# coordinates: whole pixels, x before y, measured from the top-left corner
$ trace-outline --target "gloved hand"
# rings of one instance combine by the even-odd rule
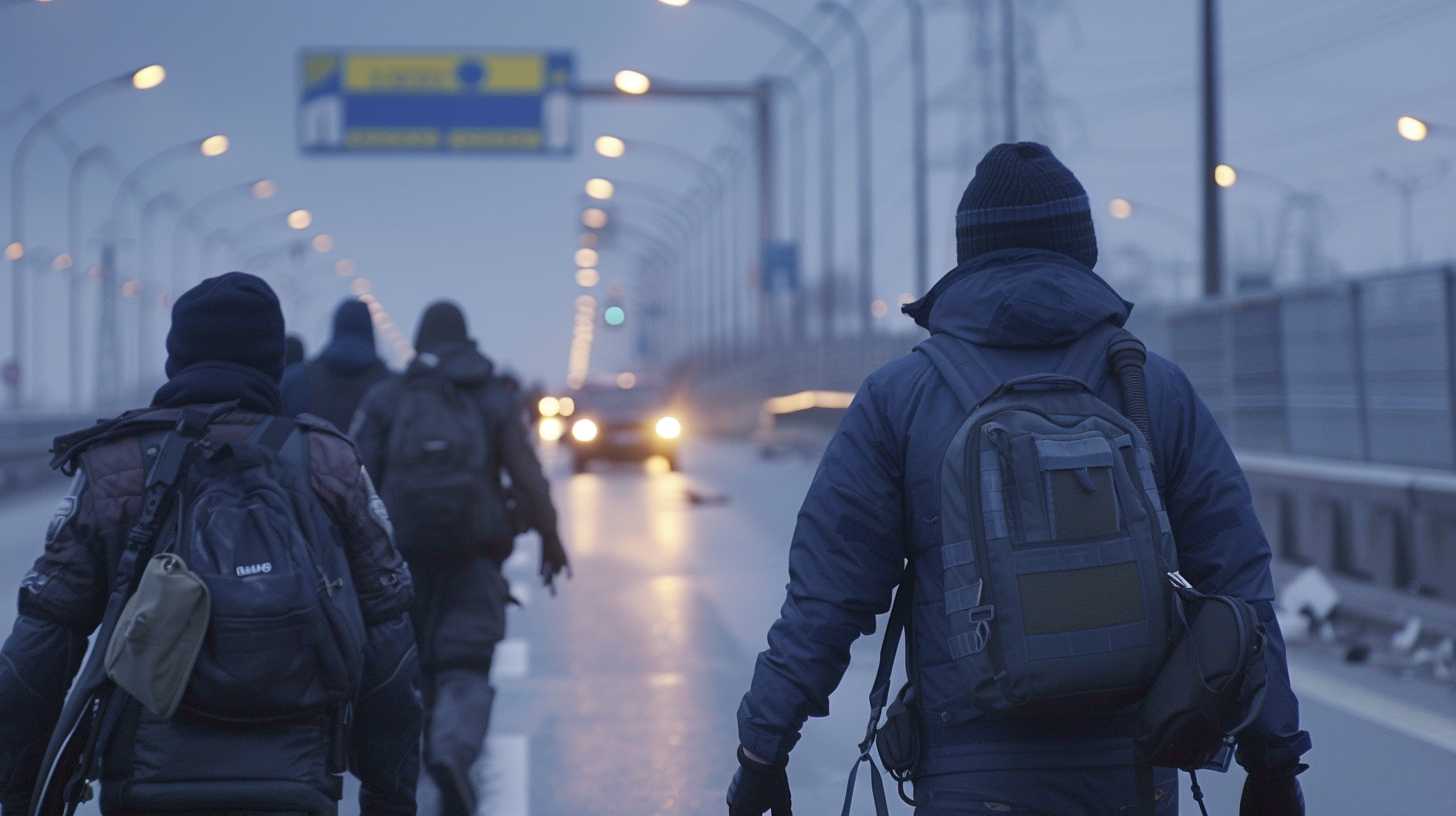
[[[740,766],[731,783],[727,794],[728,816],[761,816],[766,812],[771,812],[771,816],[792,816],[791,797],[786,768],[787,763],[776,765],[762,763],[750,757],[740,745],[737,755]]]
[[[558,535],[542,535],[541,559],[539,569],[539,574],[545,587],[554,595],[556,591],[555,584],[556,577],[564,571],[568,580],[572,575],[568,557],[561,541]]]
[[[1297,779],[1298,774],[1307,769],[1308,765],[1300,764],[1286,770],[1250,773],[1246,779],[1241,799],[1240,816],[1305,816],[1305,806],[1300,785]]]

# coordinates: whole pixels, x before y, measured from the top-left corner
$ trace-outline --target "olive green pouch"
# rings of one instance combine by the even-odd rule
[[[211,601],[207,585],[176,554],[162,553],[150,558],[136,591],[123,608],[105,655],[105,670],[112,681],[141,703],[150,713],[169,719],[178,708],[189,681],[209,625]]]

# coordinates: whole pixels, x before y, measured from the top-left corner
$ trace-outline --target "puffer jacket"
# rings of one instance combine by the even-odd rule
[[[1129,765],[1134,762],[1128,711],[1096,711],[1056,720],[990,716],[968,720],[953,709],[958,686],[948,640],[941,565],[940,476],[944,453],[967,412],[925,355],[916,353],[891,362],[865,380],[831,442],[801,508],[790,549],[788,594],[738,713],[740,742],[752,754],[772,761],[787,757],[807,717],[827,715],[829,697],[848,665],[852,640],[875,629],[875,615],[886,612],[908,562],[915,571],[915,600],[910,629],[916,648],[910,672],[918,688],[923,748],[916,784],[937,776],[976,771]],[[1182,573],[1204,591],[1237,595],[1254,604],[1268,631],[1268,693],[1260,718],[1241,736],[1238,759],[1248,769],[1290,768],[1310,746],[1288,678],[1284,646],[1271,605],[1270,548],[1258,522],[1243,473],[1211,414],[1176,364],[1150,354],[1145,375],[1158,477],[1172,525]],[[982,256],[948,273],[925,298],[905,308],[928,331],[956,338],[1003,380],[1052,370],[1073,352],[1088,360],[1105,360],[1103,348],[1088,348],[1126,321],[1131,308],[1104,280],[1068,257],[1045,251],[1009,250]],[[1116,378],[1102,376],[1097,394],[1112,407],[1123,404]]]
[[[414,814],[421,713],[417,685],[417,655],[409,613],[413,597],[412,577],[394,546],[387,518],[349,439],[323,422],[304,417],[299,425],[307,436],[312,486],[344,546],[367,629],[364,677],[345,744],[339,744],[333,715],[294,721],[271,728],[220,729],[178,715],[169,721],[153,717],[128,698],[102,756],[102,808],[105,813],[204,811],[334,813],[343,788],[339,774],[330,771],[330,756],[347,755],[348,767],[362,782],[360,805],[364,814]],[[57,453],[75,473],[72,488],[51,522],[44,552],[21,584],[17,624],[0,651],[0,812],[25,814],[48,741],[91,634],[99,625],[127,533],[141,509],[145,436],[121,436]],[[241,440],[265,415],[235,410],[215,421],[208,433],[220,441]]]

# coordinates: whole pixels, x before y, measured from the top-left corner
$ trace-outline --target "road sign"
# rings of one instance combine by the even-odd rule
[[[301,58],[302,80],[298,127],[300,146],[307,153],[415,153],[568,155],[574,144],[574,57],[568,52],[416,51],[380,52],[369,51],[305,50]]]
[[[796,292],[800,285],[798,245],[788,242],[774,241],[768,243],[763,250],[762,272],[760,282],[764,292]]]

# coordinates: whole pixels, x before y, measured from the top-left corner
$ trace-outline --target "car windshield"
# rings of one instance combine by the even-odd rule
[[[583,389],[576,397],[579,412],[612,420],[648,419],[652,413],[665,410],[668,400],[665,390],[657,388],[640,387],[632,389],[604,388]]]

